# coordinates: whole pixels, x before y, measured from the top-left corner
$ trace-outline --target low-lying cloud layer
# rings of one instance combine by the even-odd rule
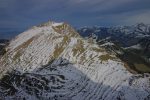
[[[150,0],[0,0],[0,29],[3,28],[26,28],[31,26],[48,20],[63,21],[67,22],[73,25],[79,27],[77,26],[99,25],[104,26],[123,25],[127,25],[134,24],[139,22],[150,23]]]

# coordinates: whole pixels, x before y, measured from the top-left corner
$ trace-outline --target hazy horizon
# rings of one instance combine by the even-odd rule
[[[49,20],[59,22],[66,22],[70,24],[72,26],[76,28],[87,26],[96,26],[94,25],[108,27],[112,26],[129,25],[133,25],[137,23],[141,23],[142,22],[146,24],[150,24],[150,5],[149,7],[150,1],[148,0],[143,0],[145,1],[137,0],[85,0],[34,0],[0,0],[0,35],[6,33],[10,35],[10,36],[14,34],[22,32],[31,27],[34,25],[38,25],[38,24],[46,22]]]

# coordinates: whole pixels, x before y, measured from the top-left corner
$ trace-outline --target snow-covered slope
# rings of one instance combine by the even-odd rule
[[[150,98],[150,75],[148,74],[141,75],[139,74],[135,75],[128,72],[126,68],[127,66],[122,62],[114,55],[108,54],[105,50],[94,43],[92,41],[83,39],[69,24],[63,23],[48,22],[38,26],[35,26],[19,35],[15,39],[11,41],[9,46],[7,48],[7,52],[2,58],[0,62],[1,66],[0,69],[0,73],[1,78],[0,83],[0,95],[1,99],[12,100],[16,99],[23,100],[58,100],[144,100],[142,99],[149,100]]]

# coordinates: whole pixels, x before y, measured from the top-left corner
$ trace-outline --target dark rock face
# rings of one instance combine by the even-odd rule
[[[8,45],[9,41],[9,40],[4,39],[0,39],[0,56],[4,55],[6,52],[5,47]]]
[[[64,86],[66,83],[68,79],[65,78],[67,77],[63,75],[58,73],[60,69],[58,68],[61,67],[65,67],[69,66],[69,63],[60,63],[56,65],[51,65],[56,62],[51,62],[51,64],[49,64],[38,69],[37,70],[30,73],[22,73],[16,70],[12,71],[13,72],[8,72],[0,81],[0,97],[3,97],[0,99],[8,99],[10,98],[24,100],[29,100],[32,98],[36,99],[35,98],[40,100],[47,99],[51,100],[52,99],[56,99],[64,97],[63,92],[62,94],[58,92],[62,89],[65,89]],[[46,70],[49,73],[45,73]],[[22,95],[20,94],[21,92],[22,94]],[[55,61],[57,61],[56,59]]]
[[[144,38],[140,40],[139,43],[141,46],[142,47],[141,52],[143,54],[149,58],[150,58],[150,38]]]

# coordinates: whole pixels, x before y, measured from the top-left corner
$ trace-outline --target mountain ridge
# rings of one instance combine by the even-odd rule
[[[3,99],[13,99],[17,98],[30,100],[31,99],[35,100],[40,99],[52,99],[65,100],[70,99],[74,100],[78,99],[82,100],[89,99],[99,100],[100,99],[110,100],[111,99],[115,100],[119,99],[124,100],[136,99],[138,100],[149,99],[150,92],[149,85],[150,74],[137,74],[135,75],[131,73],[124,67],[125,65],[122,61],[113,54],[109,54],[105,49],[101,47],[96,43],[90,40],[82,38],[71,26],[65,23],[48,22],[38,26],[35,26],[19,35],[13,40],[8,45],[6,54],[1,58],[0,63],[1,64],[0,71],[1,75],[0,86],[0,95],[2,95]]]

